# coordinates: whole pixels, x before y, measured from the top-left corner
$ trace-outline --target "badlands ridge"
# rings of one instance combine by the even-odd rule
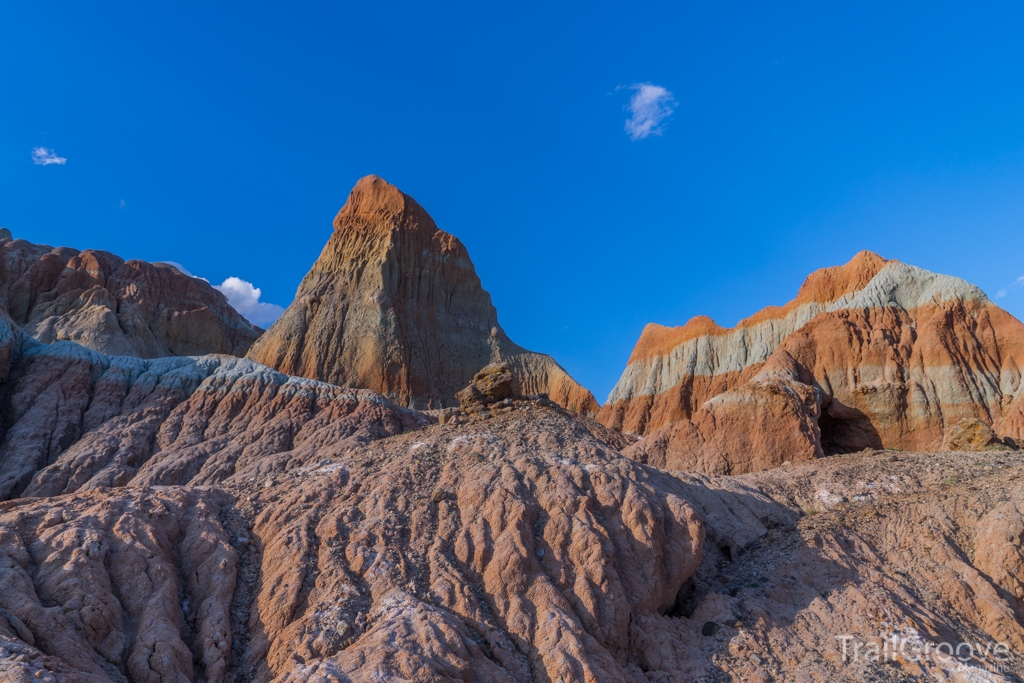
[[[284,315],[265,332],[249,324],[210,286],[167,265],[122,260],[112,254],[36,245],[0,235],[0,681],[78,683],[448,681],[1004,681],[1024,677],[1024,453],[1024,327],[968,283],[863,252],[846,265],[815,272],[787,306],[763,310],[730,330],[698,317],[678,329],[648,325],[604,408],[549,356],[525,350],[509,340],[461,242],[440,229],[415,201],[378,177],[360,179],[334,222],[334,232]],[[843,643],[877,654],[890,637],[909,645],[911,657],[850,656]],[[946,644],[972,646],[960,659],[940,654]]]

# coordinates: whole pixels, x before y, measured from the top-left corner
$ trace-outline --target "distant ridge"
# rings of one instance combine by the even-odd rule
[[[825,452],[846,452],[868,447],[939,448],[947,431],[962,418],[979,418],[1005,436],[1024,437],[1024,401],[1021,397],[1021,370],[1024,366],[1024,326],[965,281],[861,252],[845,265],[816,271],[807,279],[794,300],[784,306],[766,308],[728,330],[701,316],[678,328],[647,325],[624,372],[598,417],[603,424],[649,437],[633,448],[635,456],[661,466],[735,473],[781,464],[782,459],[806,459]]]
[[[47,344],[68,339],[105,354],[135,356],[143,358],[220,353],[242,356],[262,331],[233,309],[224,295],[204,280],[187,276],[171,265],[124,259],[105,251],[52,247],[12,238],[10,231],[0,228],[0,304],[26,333]]]

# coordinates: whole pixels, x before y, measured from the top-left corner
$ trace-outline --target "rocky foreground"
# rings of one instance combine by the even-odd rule
[[[1014,680],[1024,673],[1022,614],[1024,590],[1024,454],[1017,452],[947,453],[866,452],[732,478],[660,471],[621,456],[622,436],[540,399],[525,400],[329,453],[318,460],[277,472],[236,474],[214,485],[96,487],[48,498],[20,498],[0,505],[0,676],[10,681],[379,681]],[[982,643],[990,650],[964,663],[933,656],[922,661],[869,661],[867,643],[895,634],[913,644]]]

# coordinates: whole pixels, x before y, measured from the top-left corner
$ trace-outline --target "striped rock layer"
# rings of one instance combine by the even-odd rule
[[[507,362],[512,370],[517,394],[547,393],[553,401],[578,412],[594,413],[600,408],[590,392],[574,381],[550,356],[527,351],[510,340],[499,324],[497,313],[474,268],[464,245],[455,237],[439,229],[426,211],[410,197],[375,175],[360,179],[334,221],[334,233],[301,284],[292,305],[251,348],[247,357],[288,374],[318,379],[332,384],[372,389],[403,405],[418,408],[435,408],[456,405],[455,394],[467,385],[478,370],[493,362]]]
[[[0,230],[0,301],[15,323],[44,344],[67,339],[102,353],[149,358],[220,353],[242,356],[261,332],[231,307],[225,296],[206,281],[186,275],[171,265],[133,260],[126,261],[108,252],[39,245],[11,237],[9,231]]]
[[[653,464],[734,473],[810,458],[825,452],[847,452],[869,447],[916,449],[940,448],[945,432],[963,418],[978,418],[1006,437],[1024,437],[1024,403],[1021,376],[1024,360],[1024,325],[991,302],[981,290],[967,282],[862,252],[846,265],[817,271],[808,278],[795,299],[785,306],[765,309],[731,329],[720,328],[707,318],[697,318],[676,329],[650,325],[644,331],[627,368],[598,418],[605,424],[649,436],[634,448],[634,455]]]
[[[102,354],[67,340],[43,345],[20,330],[0,308],[0,411],[5,417],[0,429],[0,501],[18,497],[43,497],[123,485],[210,485],[241,477],[253,477],[307,464],[377,439],[426,424],[426,418],[367,390],[344,389],[313,380],[288,376],[248,360],[226,355],[148,359]]]

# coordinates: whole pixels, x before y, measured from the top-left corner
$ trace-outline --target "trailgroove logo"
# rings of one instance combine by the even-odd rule
[[[954,662],[964,664],[971,662],[991,664],[996,667],[1011,660],[1012,653],[1007,643],[1003,642],[986,641],[950,643],[925,640],[917,632],[905,633],[882,634],[876,639],[863,640],[851,635],[841,635],[835,636],[844,663],[884,663],[902,661],[913,663],[932,663],[948,665]]]

